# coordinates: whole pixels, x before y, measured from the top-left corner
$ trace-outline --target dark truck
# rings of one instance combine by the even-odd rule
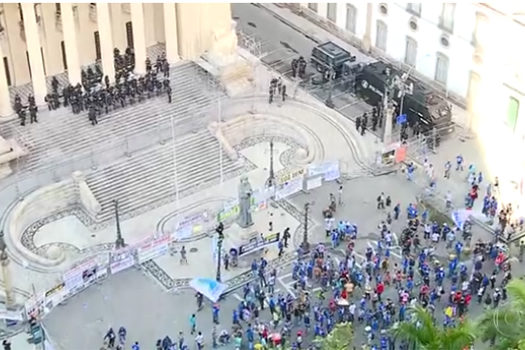
[[[349,52],[332,42],[326,42],[315,47],[312,51],[310,60],[316,70],[324,75],[326,71],[332,68],[335,70],[336,78],[340,77],[345,71],[344,67],[346,63],[355,61],[356,57],[351,55]]]
[[[397,89],[393,93],[392,100],[396,109],[396,115],[402,114],[406,114],[408,125],[412,127],[419,122],[420,132],[428,135],[434,127],[441,137],[454,131],[454,125],[452,121],[452,112],[451,107],[444,99],[430,91],[414,80],[408,79],[406,82],[413,85],[412,94],[405,94],[403,102],[402,111],[400,111],[401,103],[401,98]],[[384,91],[384,86],[387,75],[386,71],[389,69],[392,76],[396,75],[401,77],[403,73],[383,62],[374,62],[361,67],[357,73],[355,82],[356,86],[356,91],[369,105],[376,106],[381,103]]]

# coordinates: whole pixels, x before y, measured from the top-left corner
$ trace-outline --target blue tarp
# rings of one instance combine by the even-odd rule
[[[227,289],[227,285],[216,281],[210,278],[195,278],[190,281],[189,285],[198,292],[199,292],[213,302],[216,302],[223,293]]]

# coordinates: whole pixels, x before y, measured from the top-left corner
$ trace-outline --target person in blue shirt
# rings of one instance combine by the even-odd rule
[[[253,259],[252,263],[251,264],[251,270],[253,277],[257,277],[258,265],[256,259]]]
[[[140,347],[138,342],[137,341],[132,345],[131,349],[134,350],[140,350]]]
[[[193,313],[190,317],[189,321],[190,325],[191,332],[192,336],[195,332],[196,330],[196,315],[194,314]]]
[[[219,324],[219,305],[216,303],[215,303],[212,308],[212,315],[213,321],[215,324]]]
[[[400,203],[397,203],[393,210],[394,212],[394,220],[398,220],[400,213]]]
[[[456,158],[456,171],[463,171],[463,158],[461,154],[458,154]]]

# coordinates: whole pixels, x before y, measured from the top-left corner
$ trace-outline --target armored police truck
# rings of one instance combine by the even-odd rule
[[[343,68],[346,62],[354,62],[357,58],[351,55],[349,52],[332,42],[327,42],[317,46],[312,50],[312,54],[310,60],[317,71],[323,74],[332,68],[334,69],[337,78],[343,74]]]
[[[418,123],[420,131],[425,134],[429,133],[434,127],[440,135],[445,135],[454,131],[454,125],[452,122],[452,113],[451,106],[442,98],[415,81],[409,79],[405,82],[412,87],[411,91],[405,94],[404,99],[396,88],[392,93],[391,100],[394,104],[396,115],[406,114],[408,124],[412,127]],[[363,65],[357,74],[355,83],[356,92],[369,104],[373,106],[379,106],[381,103],[385,89],[385,82],[388,75],[402,77],[403,73],[383,62],[375,62],[367,65]]]

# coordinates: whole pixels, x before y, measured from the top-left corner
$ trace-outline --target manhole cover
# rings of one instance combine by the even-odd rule
[[[194,253],[198,251],[198,250],[199,249],[194,247],[189,249],[190,253]]]
[[[92,234],[91,237],[94,238],[97,236],[94,234]]]

